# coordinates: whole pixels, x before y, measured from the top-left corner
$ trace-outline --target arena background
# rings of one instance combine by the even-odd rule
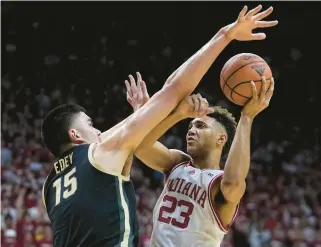
[[[93,118],[97,127],[104,130],[117,123],[131,113],[131,108],[126,101],[123,82],[129,74],[140,70],[151,95],[159,90],[169,75],[184,61],[211,38],[221,27],[234,21],[244,3],[236,2],[108,2],[65,2],[1,2],[1,32],[2,36],[1,91],[1,247],[53,247],[51,229],[41,202],[41,186],[51,166],[52,156],[42,147],[39,134],[42,119],[49,109],[61,103],[76,102],[86,107]],[[267,37],[266,41],[246,42],[232,42],[223,52],[203,79],[196,91],[207,97],[210,103],[225,106],[238,117],[241,109],[226,100],[219,87],[219,73],[225,62],[233,55],[243,52],[250,52],[262,56],[271,66],[276,82],[275,93],[269,108],[255,119],[252,137],[252,165],[247,181],[247,189],[238,218],[223,243],[223,247],[283,247],[321,247],[321,223],[320,100],[320,23],[321,4],[317,2],[262,2],[264,8],[273,5],[274,11],[269,19],[280,21],[277,27],[266,30]],[[163,176],[147,168],[135,159],[132,174],[137,194],[138,212],[141,224],[141,247],[147,247],[152,227],[151,223],[153,206],[162,188]],[[170,148],[185,149],[184,137],[187,127],[186,120],[170,130],[162,140]],[[249,7],[257,6],[255,2],[246,2]]]

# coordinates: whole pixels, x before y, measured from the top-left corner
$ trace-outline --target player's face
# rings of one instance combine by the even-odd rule
[[[100,141],[100,136],[101,132],[97,129],[93,127],[93,123],[92,119],[83,112],[81,112],[75,118],[73,123],[73,127],[69,132],[69,133],[72,137],[70,138],[75,138],[75,142],[79,144],[84,143],[99,143]]]
[[[196,118],[190,122],[187,135],[186,134],[187,148],[187,153],[193,157],[208,153],[210,151],[218,147],[220,142],[219,141],[222,135],[225,135],[221,128],[219,128],[218,124],[215,119],[205,116],[207,117],[201,118]]]

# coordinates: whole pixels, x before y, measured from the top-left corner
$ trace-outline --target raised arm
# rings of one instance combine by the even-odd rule
[[[274,81],[272,77],[271,82],[271,86],[267,92],[265,78],[262,78],[262,89],[259,96],[254,82],[251,82],[253,95],[252,99],[244,107],[237,127],[235,136],[225,165],[223,177],[221,181],[221,191],[225,199],[232,204],[238,204],[245,191],[246,186],[245,184],[245,180],[249,170],[250,162],[250,140],[251,128],[254,117],[262,111],[268,106],[274,91]]]
[[[106,159],[106,155],[113,158],[113,163],[124,163],[124,159],[127,159],[129,153],[133,151],[147,135],[153,129],[164,119],[169,115],[169,114],[178,104],[182,100],[193,91],[216,58],[229,42],[234,39],[243,40],[252,40],[263,39],[266,37],[258,34],[252,34],[252,30],[257,27],[261,27],[257,20],[247,20],[239,17],[235,22],[223,28],[204,46],[175,71],[166,82],[163,88],[150,99],[144,106],[139,109],[130,117],[122,123],[122,125],[112,131],[105,140],[98,144],[94,151],[94,156],[102,162]],[[261,13],[261,19],[268,15],[273,10],[269,10]],[[270,23],[266,22],[263,26],[269,26],[276,25],[276,23]],[[241,11],[240,16],[247,11],[247,7]]]
[[[169,149],[161,143],[157,141],[169,129],[178,122],[189,117],[202,117],[214,111],[210,107],[209,109],[207,100],[199,95],[195,95],[189,96],[178,105],[163,121],[148,134],[140,144],[135,151],[135,156],[152,169],[165,173],[169,171],[173,165],[183,162],[185,160],[190,160],[190,157],[182,151],[175,149]],[[126,81],[127,96],[127,100],[135,111],[145,104],[149,99],[149,95],[144,81],[140,80],[137,81],[137,86],[135,81],[131,79],[130,83]]]
[[[239,15],[236,21],[223,28],[205,45],[190,58],[173,73],[166,82],[163,88],[157,93],[142,107],[135,112],[131,118],[129,118],[124,127],[115,132],[114,137],[102,143],[100,147],[109,149],[112,146],[116,145],[131,150],[137,147],[147,134],[154,128],[176,107],[179,102],[189,95],[193,91],[209,68],[220,53],[229,43],[233,39],[245,41],[246,40],[260,40],[265,39],[265,34],[261,33],[253,34],[252,30],[258,27],[268,27],[276,25],[277,21],[259,21],[271,13],[273,9],[271,8],[254,16],[253,15],[259,12],[262,7],[261,5],[251,11],[245,16],[248,8],[245,6]],[[117,143],[114,142],[117,138]]]

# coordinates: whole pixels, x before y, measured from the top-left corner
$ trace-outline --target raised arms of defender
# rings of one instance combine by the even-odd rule
[[[188,158],[181,151],[168,149],[158,142],[156,142],[169,128],[181,120],[183,117],[178,114],[172,114],[157,126],[158,127],[152,131],[150,135],[147,136],[136,151],[136,156],[143,160],[143,162],[148,164],[154,167],[154,169],[164,172],[174,163],[178,163],[182,160]],[[247,7],[245,6],[240,13],[237,19],[234,23],[223,28],[227,35],[232,35],[235,39],[243,41],[245,40],[264,39],[266,35],[262,33],[258,34],[253,34],[251,31],[257,27],[268,27],[276,25],[278,21],[261,21],[273,12],[273,8],[270,8],[265,11],[259,13],[262,7],[260,4],[259,6],[251,10],[247,14]],[[233,25],[237,25],[241,27],[237,33],[233,27]],[[129,90],[129,85],[127,82],[127,90]],[[134,94],[137,90],[133,90]],[[203,102],[203,106],[207,103]],[[191,116],[183,116],[187,118]],[[147,155],[148,152],[151,155]]]
[[[253,34],[252,30],[258,27],[267,27],[276,25],[277,21],[267,22],[260,21],[272,12],[272,8],[254,16],[260,9],[260,7],[252,10],[244,17],[248,7],[244,7],[237,20],[233,23],[223,28],[204,46],[175,71],[168,79],[163,88],[150,99],[144,106],[139,109],[131,116],[122,122],[108,134],[106,139],[96,146],[93,155],[96,163],[108,170],[110,169],[116,172],[120,173],[122,169],[118,163],[124,163],[130,153],[135,149],[151,130],[155,128],[178,104],[182,100],[193,91],[216,58],[231,40],[255,40],[264,39],[266,35],[260,34]],[[110,161],[109,164],[104,164],[107,157]]]

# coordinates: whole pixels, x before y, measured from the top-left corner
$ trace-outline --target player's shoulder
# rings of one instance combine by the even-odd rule
[[[191,156],[190,156],[184,152],[180,150],[176,149],[170,149],[170,151],[174,161],[174,167],[177,164],[190,161],[192,160]]]
[[[209,174],[218,175],[223,175],[224,173],[224,171],[219,169],[208,169],[210,170],[206,170]]]
[[[205,174],[208,179],[209,182],[213,183],[213,182],[218,180],[223,177],[224,172],[223,170],[215,169],[208,169],[210,170],[205,170],[204,169],[203,174]]]
[[[165,175],[167,176],[178,167],[187,163],[191,161],[192,159],[189,155],[180,150],[176,149],[170,149],[171,155],[173,158],[173,163],[169,170],[167,171],[165,171]]]
[[[128,163],[128,159],[129,155],[127,150],[112,150],[109,152],[102,152],[98,150],[100,144],[96,143],[91,143],[88,149],[88,159],[91,166],[92,167],[96,170],[102,173],[120,178],[125,181],[129,181],[131,177],[127,176],[123,176],[122,174],[122,170],[124,166],[125,165],[120,165],[118,164],[123,164],[127,161]]]

